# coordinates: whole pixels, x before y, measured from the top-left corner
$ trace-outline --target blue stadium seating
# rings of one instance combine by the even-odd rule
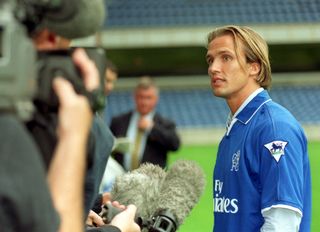
[[[242,24],[277,23],[311,23],[320,21],[320,0],[230,0],[226,1],[206,0],[137,0],[118,0],[116,1],[107,1],[108,15],[105,25],[109,28],[116,27],[143,27],[166,26],[181,26],[223,24]]]
[[[210,89],[191,89],[187,90],[161,90],[160,99],[157,109],[160,113],[174,120],[179,128],[204,127],[224,127],[227,116],[229,112],[228,108],[224,100],[213,96]],[[320,103],[320,87],[314,86],[301,86],[294,87],[273,87],[270,92],[272,99],[290,110],[300,123],[305,124],[320,124],[320,107],[318,107]],[[129,91],[114,91],[108,99],[108,105],[106,109],[106,120],[108,124],[111,117],[133,108],[132,93]]]

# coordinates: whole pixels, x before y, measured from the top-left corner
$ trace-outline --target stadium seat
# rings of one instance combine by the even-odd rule
[[[226,1],[185,1],[177,0],[173,1],[143,0],[118,0],[116,1],[110,1],[108,5],[108,16],[105,22],[105,27],[141,27],[150,26],[155,27],[159,26],[196,25],[222,24],[231,23],[255,24],[264,23],[307,23],[318,22],[320,19],[320,2],[317,0],[281,0],[283,1],[273,0],[268,1],[262,0],[248,0]]]

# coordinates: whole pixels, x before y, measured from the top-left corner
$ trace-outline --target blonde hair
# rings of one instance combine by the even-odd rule
[[[271,68],[269,58],[268,46],[265,40],[255,31],[248,27],[243,26],[227,25],[229,26],[220,27],[209,33],[207,43],[209,45],[211,41],[218,37],[225,35],[229,35],[233,36],[235,47],[235,51],[237,56],[239,57],[239,50],[242,44],[244,54],[245,54],[247,64],[248,63],[253,63],[257,62],[260,66],[260,71],[258,75],[257,81],[260,85],[262,87],[266,89],[270,88],[272,79],[271,72]]]

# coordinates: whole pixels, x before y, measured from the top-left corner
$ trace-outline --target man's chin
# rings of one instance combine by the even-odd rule
[[[224,97],[224,95],[222,91],[219,91],[219,89],[213,89],[212,92],[214,96],[219,97]]]

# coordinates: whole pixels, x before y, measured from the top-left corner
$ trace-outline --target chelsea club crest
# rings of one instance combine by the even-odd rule
[[[232,164],[230,172],[231,171],[238,171],[239,169],[240,152],[240,151],[239,149],[237,152],[233,154],[232,159]]]

